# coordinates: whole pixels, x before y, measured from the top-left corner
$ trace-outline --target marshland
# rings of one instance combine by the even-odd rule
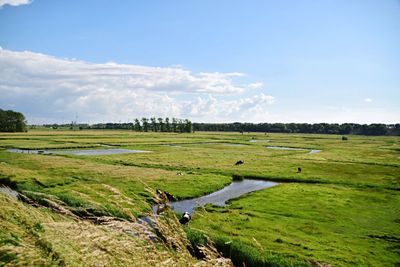
[[[377,1],[354,0],[350,1],[203,0],[199,1],[95,1],[0,0],[0,266],[197,266],[280,267],[305,266],[320,267],[343,266],[400,266],[400,74],[400,2],[395,0]]]
[[[167,265],[172,262],[177,265],[207,264],[197,246],[212,244],[216,258],[230,258],[235,265],[258,266],[355,266],[394,266],[399,263],[400,195],[400,138],[396,136],[363,136],[349,135],[345,141],[341,135],[217,132],[175,133],[159,133],[116,130],[87,130],[77,131],[36,129],[25,133],[0,133],[0,183],[21,195],[18,200],[6,192],[0,192],[1,207],[0,212],[0,262],[6,265],[23,264],[52,265],[96,264],[139,265],[146,264]],[[152,209],[157,201],[157,188],[170,193],[179,201],[206,196],[240,180],[258,180],[272,182],[274,186],[234,196],[222,205],[209,203],[194,209],[190,223],[186,227],[176,223],[182,212],[170,208],[164,214],[154,215]],[[97,154],[71,153],[78,150],[93,150],[118,149],[124,152],[150,151],[145,153]],[[163,224],[156,231],[138,219],[150,215],[157,224]],[[21,151],[61,151],[64,153],[15,153]],[[272,147],[297,149],[271,149]],[[235,165],[240,159],[245,163]]]

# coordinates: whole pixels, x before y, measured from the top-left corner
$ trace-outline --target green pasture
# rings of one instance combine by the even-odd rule
[[[179,199],[196,197],[218,190],[231,182],[233,175],[281,182],[278,186],[249,194],[234,200],[224,207],[208,206],[197,211],[187,231],[194,244],[204,242],[203,234],[209,235],[224,254],[250,266],[264,265],[269,266],[329,264],[336,266],[397,266],[400,262],[400,137],[381,137],[349,136],[347,141],[336,135],[196,132],[192,134],[156,133],[138,133],[130,131],[97,130],[73,131],[48,130],[14,134],[0,133],[0,182],[10,185],[39,202],[41,198],[55,198],[62,202],[76,214],[107,215],[130,220],[149,212],[153,203],[150,189],[160,188],[173,194]],[[107,147],[148,150],[152,153],[91,156],[21,154],[7,152],[7,148],[34,149],[107,149]],[[300,148],[305,150],[274,150],[266,146]],[[237,160],[244,160],[244,165],[235,166]],[[318,153],[310,154],[310,150],[322,150]],[[297,172],[298,167],[302,167],[302,173]]]

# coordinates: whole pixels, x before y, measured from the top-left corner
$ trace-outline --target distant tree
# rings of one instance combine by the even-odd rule
[[[340,125],[338,124],[326,124],[325,129],[326,129],[325,133],[330,134],[339,134],[340,132]]]
[[[339,133],[342,134],[350,134],[352,132],[353,126],[351,124],[347,123],[340,125],[339,128]]]
[[[70,125],[69,129],[70,127],[70,130],[74,130],[76,123],[75,121],[71,121]]]
[[[180,133],[186,132],[185,131],[185,124],[183,120],[179,119],[178,122],[178,128]]]
[[[385,124],[372,124],[367,127],[365,132],[364,133],[364,134],[369,135],[386,135],[388,131],[388,130]]]
[[[153,118],[150,118],[152,131],[156,132],[158,131],[157,126],[157,122],[155,117],[151,117]]]
[[[176,118],[172,118],[172,130],[173,132],[177,132],[177,130],[178,120]]]
[[[191,133],[193,131],[192,122],[190,120],[186,119],[185,120],[184,122],[185,126],[185,132]]]
[[[163,118],[159,118],[157,119],[158,121],[159,131],[162,132],[166,131],[165,130],[164,125]]]
[[[141,131],[142,129],[142,127],[141,127],[139,119],[136,118],[134,121],[134,130],[137,131]]]
[[[296,123],[291,123],[287,125],[287,128],[291,131],[289,132],[296,133],[298,132],[298,128]]]
[[[0,131],[3,132],[27,132],[25,116],[21,113],[10,110],[4,110],[0,109]]]
[[[148,132],[148,119],[143,117],[142,120],[143,130],[146,132]]]
[[[171,130],[170,121],[169,123],[169,118],[167,118],[169,117],[165,118],[165,130],[166,132],[170,132]]]
[[[388,133],[386,134],[391,135],[400,135],[400,124],[392,124],[390,125],[389,126]]]

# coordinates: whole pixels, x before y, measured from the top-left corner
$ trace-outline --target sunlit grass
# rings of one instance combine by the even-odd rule
[[[16,184],[16,189],[34,198],[53,198],[63,203],[76,215],[89,213],[131,220],[150,211],[153,203],[152,197],[146,188],[160,188],[173,194],[179,199],[196,197],[218,190],[230,182],[233,176],[240,176],[294,183],[284,184],[234,200],[231,205],[223,208],[207,207],[208,212],[201,211],[196,214],[190,228],[212,237],[219,248],[228,256],[236,255],[236,261],[245,261],[247,266],[265,264],[280,266],[309,264],[313,262],[341,265],[394,265],[400,262],[398,246],[399,235],[400,143],[400,137],[376,137],[350,136],[346,142],[337,135],[238,133],[197,133],[193,134],[155,133],[137,133],[130,131],[58,131],[36,131],[20,134],[0,134],[0,148],[50,149],[98,148],[107,149],[104,145],[114,145],[120,148],[148,150],[152,153],[93,156],[18,154],[0,150],[0,180],[8,179]],[[265,146],[275,146],[301,148],[306,150],[272,150]],[[38,215],[35,222],[40,223],[48,220],[47,215]],[[21,227],[21,222],[9,221],[11,217],[5,217],[12,227]],[[69,229],[64,221],[59,226],[59,234]],[[37,246],[32,242],[30,255],[35,258]],[[56,247],[68,241],[61,239],[50,243]],[[322,150],[315,154],[307,154],[312,149]],[[244,165],[235,166],[237,160],[244,160]],[[20,257],[18,253],[3,257]],[[200,240],[198,235],[190,234],[196,240]],[[302,173],[296,172],[301,165]],[[242,144],[232,147],[228,144]],[[69,261],[69,255],[62,260]],[[12,234],[8,229],[4,233]]]

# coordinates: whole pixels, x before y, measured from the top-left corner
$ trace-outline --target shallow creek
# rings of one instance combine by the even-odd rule
[[[86,156],[107,155],[123,154],[132,153],[150,153],[151,151],[138,150],[122,149],[96,149],[74,150],[34,150],[14,149],[7,149],[7,151],[11,152],[29,154],[44,154],[48,155],[55,154],[63,154],[82,155]]]
[[[192,214],[196,207],[203,206],[207,204],[212,204],[220,206],[224,206],[228,200],[232,199],[237,198],[247,193],[271,187],[276,185],[279,183],[274,182],[259,180],[245,179],[241,181],[233,181],[232,183],[220,190],[204,196],[196,198],[173,202],[171,204],[172,209],[177,212],[188,212]]]
[[[308,150],[310,149],[302,148],[285,147],[277,146],[267,146],[266,148],[270,149],[281,150],[286,150],[299,151],[303,151]],[[321,152],[321,150],[311,149],[308,154],[315,154]]]

